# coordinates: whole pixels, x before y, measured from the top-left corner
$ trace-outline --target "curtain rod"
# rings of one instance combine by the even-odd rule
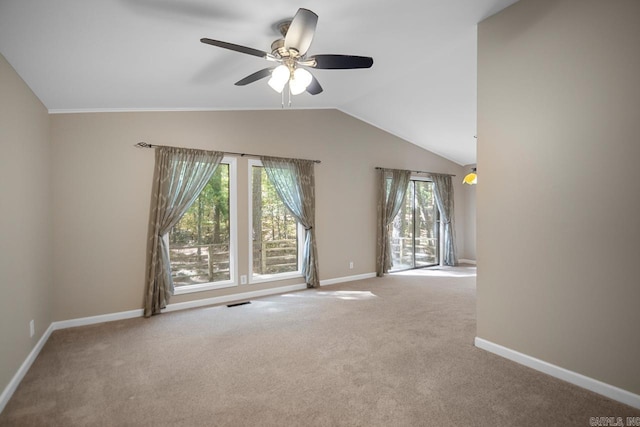
[[[177,147],[161,145],[151,144],[144,142],[140,142],[134,145],[134,147],[141,148],[153,148],[157,147],[178,148],[182,147]],[[246,153],[232,152],[228,151],[224,151],[225,154],[238,155],[241,157],[261,157],[261,155]],[[308,160],[316,163],[321,163],[321,160]],[[301,160],[306,160],[308,159],[298,159]],[[275,157],[274,155],[270,157]]]
[[[409,172],[416,173],[430,174],[432,175],[436,174],[437,175],[442,175],[454,177],[456,176],[455,174],[437,173],[433,172],[421,171],[416,171],[412,170]],[[380,170],[388,169],[389,168],[375,167],[375,169]]]

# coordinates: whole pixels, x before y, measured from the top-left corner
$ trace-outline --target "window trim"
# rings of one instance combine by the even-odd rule
[[[253,187],[252,172],[254,166],[264,167],[260,159],[248,159],[248,234],[248,284],[256,284],[289,279],[298,279],[303,277],[302,270],[302,260],[304,248],[305,234],[304,228],[297,220],[298,252],[298,263],[297,270],[293,272],[287,272],[267,275],[263,275],[259,278],[254,278],[253,267],[253,197]]]
[[[238,254],[237,235],[237,227],[238,223],[237,210],[237,159],[234,157],[229,157],[225,156],[220,163],[229,165],[229,218],[230,222],[229,251],[229,280],[203,283],[174,287],[174,295],[179,295],[238,286],[237,261]]]

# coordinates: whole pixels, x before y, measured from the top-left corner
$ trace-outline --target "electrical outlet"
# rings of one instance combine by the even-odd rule
[[[247,284],[247,275],[241,275],[241,284]]]
[[[31,320],[29,324],[30,330],[30,337],[33,337],[35,333],[35,329],[34,320]]]
[[[354,268],[354,264],[353,261],[350,261],[349,264],[349,268],[352,269]]]

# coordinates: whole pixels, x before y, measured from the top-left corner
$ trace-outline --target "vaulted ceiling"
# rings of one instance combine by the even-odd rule
[[[335,108],[462,165],[476,162],[476,26],[478,22],[511,4],[517,0],[404,0],[374,2],[362,0],[292,2],[284,0],[241,0],[233,2],[218,0],[0,0],[0,51],[51,112],[166,110],[240,110],[281,109],[281,96],[268,87],[266,79],[241,87],[233,85],[236,81],[269,65],[263,59],[199,43],[204,36],[270,52],[271,42],[280,37],[274,24],[294,15],[299,7],[310,9],[320,16],[309,54],[331,53],[370,56],[374,58],[373,68],[357,70],[311,70],[325,90],[315,97],[306,93],[293,97],[291,108]]]

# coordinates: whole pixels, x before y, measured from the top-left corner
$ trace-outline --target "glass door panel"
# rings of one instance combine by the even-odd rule
[[[435,204],[433,192],[433,182],[427,181],[411,180],[408,185],[406,197],[403,205],[393,221],[391,237],[392,266],[391,271],[398,271],[435,265],[439,264],[439,221],[437,208]]]
[[[413,249],[414,226],[413,223],[414,199],[413,192],[414,188],[411,181],[410,181],[405,198],[404,203],[400,210],[394,219],[393,224],[391,241],[392,255],[392,271],[397,270],[404,270],[414,268]]]
[[[414,203],[415,207],[414,251],[415,263],[414,267],[423,267],[439,264],[438,253],[439,244],[438,239],[439,230],[438,213],[434,200],[433,183],[428,181],[414,181],[415,195]]]

